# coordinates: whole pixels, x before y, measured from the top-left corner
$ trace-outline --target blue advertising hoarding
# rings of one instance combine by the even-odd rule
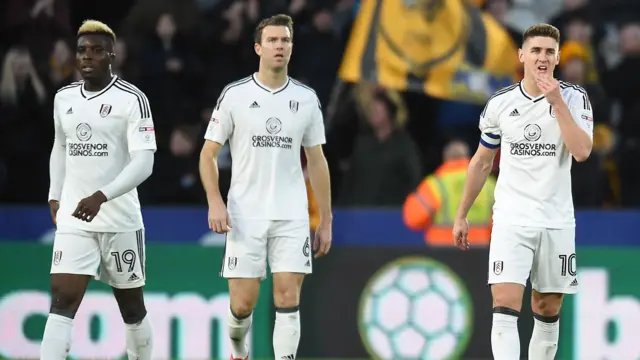
[[[395,246],[414,246],[423,244],[423,234],[409,230],[403,224],[401,211],[397,209],[363,210],[339,210],[334,211],[334,245]],[[148,242],[223,242],[224,238],[211,233],[207,227],[207,209],[200,207],[151,207],[143,210]],[[640,223],[640,211],[579,211],[576,215],[576,240],[578,246],[604,245],[609,246],[629,246],[640,245],[635,232],[636,225]],[[31,241],[46,238],[51,238],[53,227],[47,207],[0,207],[0,240]]]

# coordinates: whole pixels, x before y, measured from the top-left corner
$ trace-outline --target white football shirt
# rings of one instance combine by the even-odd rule
[[[83,81],[73,83],[58,90],[54,100],[54,117],[56,137],[64,144],[66,149],[65,174],[57,220],[58,227],[66,227],[95,232],[124,232],[135,231],[143,228],[143,223],[137,189],[104,203],[95,219],[88,223],[71,216],[80,200],[91,195],[113,181],[129,162],[131,152],[142,150],[156,150],[154,125],[148,100],[144,93],[128,82],[114,76],[108,86],[98,93],[86,93]]]
[[[543,95],[536,97],[528,95],[520,82],[496,92],[488,101],[480,118],[481,144],[492,149],[500,148],[500,171],[495,191],[494,222],[520,226],[531,226],[549,228],[567,228],[575,226],[570,172],[572,161],[572,156],[564,144],[559,126],[552,108]],[[560,82],[561,94],[576,122],[589,136],[593,138],[593,114],[586,90],[576,85]]]
[[[213,113],[204,139],[222,144],[229,140],[232,162],[232,176],[227,205],[230,216],[239,218],[277,220],[309,219],[306,188],[301,165],[301,147],[311,147],[325,143],[324,123],[319,100],[312,89],[291,78],[280,89],[270,89],[259,82],[255,74],[232,83],[223,89]]]

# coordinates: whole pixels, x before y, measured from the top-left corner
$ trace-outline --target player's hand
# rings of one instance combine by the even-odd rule
[[[219,234],[228,232],[232,227],[230,219],[225,205],[221,198],[218,201],[210,205],[209,208],[208,218],[209,228]]]
[[[464,251],[468,250],[469,246],[468,239],[469,226],[468,222],[465,217],[461,219],[456,219],[454,223],[453,232],[454,245],[460,249]]]
[[[536,75],[535,80],[538,87],[541,90],[549,104],[554,105],[558,103],[558,101],[562,101],[562,97],[560,91],[559,81],[555,79],[550,75]]]
[[[50,211],[52,219],[54,226],[56,223],[57,213],[59,209],[59,201],[55,200],[50,200],[49,203]]]
[[[332,237],[332,224],[330,220],[328,221],[321,221],[316,229],[315,236],[313,243],[314,258],[319,258],[327,255],[331,247]]]
[[[100,191],[98,191],[90,196],[81,200],[78,204],[76,209],[72,215],[77,218],[86,222],[91,222],[97,215],[100,209],[102,203],[106,202],[107,200],[106,196]]]

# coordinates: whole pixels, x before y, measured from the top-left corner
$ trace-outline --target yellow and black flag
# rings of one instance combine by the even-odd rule
[[[422,92],[437,98],[468,102],[483,102],[497,90],[514,82],[518,76],[519,62],[517,56],[517,47],[507,32],[489,15],[484,13],[470,0],[362,0],[342,62],[339,74],[341,80],[351,83],[366,81],[375,83],[393,90]]]

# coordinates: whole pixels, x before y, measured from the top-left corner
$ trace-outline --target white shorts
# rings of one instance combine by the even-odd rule
[[[574,294],[578,292],[578,287],[575,247],[575,228],[553,229],[504,225],[497,224],[493,226],[490,246],[488,284],[509,283],[517,283],[526,286],[529,275],[533,289],[541,293],[555,293]]]
[[[93,276],[98,280],[102,281],[115,288],[122,289],[138,288],[145,285],[145,250],[144,229],[132,232],[116,233],[101,233],[72,229],[58,229],[55,234],[51,270],[51,274],[77,274]]]
[[[243,219],[231,219],[232,228],[227,234],[224,255],[221,268],[220,276],[224,278],[256,278],[265,279],[267,271],[267,260],[272,273],[284,272],[310,274],[312,270],[312,257],[309,220],[265,220]]]

